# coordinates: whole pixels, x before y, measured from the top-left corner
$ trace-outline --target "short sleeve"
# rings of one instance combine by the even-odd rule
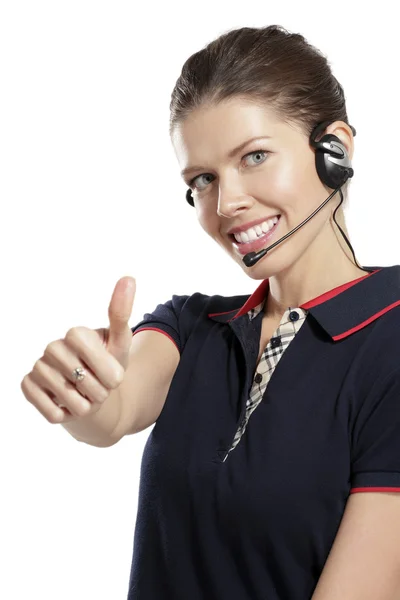
[[[363,400],[355,420],[353,428],[352,442],[351,487],[350,493],[357,491],[395,491],[400,492],[400,369],[397,368],[382,380],[375,382]]]
[[[171,339],[175,344],[181,355],[183,348],[183,340],[181,334],[181,314],[185,304],[190,296],[184,295],[173,295],[171,299],[164,303],[158,304],[154,311],[150,313],[145,313],[143,319],[137,324],[131,328],[132,335],[144,330],[153,330],[161,332]]]

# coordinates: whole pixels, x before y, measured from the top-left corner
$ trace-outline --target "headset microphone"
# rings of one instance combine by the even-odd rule
[[[333,218],[335,222],[352,252],[355,262],[360,269],[368,271],[358,264],[353,248],[347,237],[335,218],[336,212],[343,201],[343,194],[341,189],[348,179],[355,175],[346,148],[340,139],[336,136],[332,134],[324,134],[319,141],[316,141],[316,137],[325,130],[332,121],[325,121],[318,124],[312,131],[310,135],[310,144],[316,149],[315,156],[316,167],[317,173],[322,183],[334,190],[322,204],[306,219],[291,231],[268,247],[257,252],[251,252],[245,255],[242,260],[247,267],[253,266],[255,264],[273,248],[294,233],[306,223],[325,206],[328,201],[339,191],[341,197],[341,201],[336,208],[333,214]],[[194,207],[194,202],[190,187],[186,193],[186,199],[189,204]],[[356,131],[354,127],[349,125],[355,137]]]
[[[284,236],[278,240],[268,247],[257,252],[251,252],[245,255],[242,260],[248,268],[255,264],[273,248],[280,243],[290,236],[300,228],[306,223],[325,206],[325,205],[337,192],[341,188],[337,188],[315,211],[300,224]],[[342,198],[343,201],[343,195]]]

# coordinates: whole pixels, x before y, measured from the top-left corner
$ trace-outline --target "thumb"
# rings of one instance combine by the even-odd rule
[[[106,330],[106,349],[120,362],[125,370],[128,364],[129,351],[131,346],[132,336],[132,332],[129,326],[129,320],[131,315],[136,289],[136,282],[134,278],[130,277],[124,277],[117,281],[109,306],[108,313],[110,326],[108,332]]]

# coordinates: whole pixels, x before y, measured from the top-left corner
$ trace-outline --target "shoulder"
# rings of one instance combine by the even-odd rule
[[[357,376],[358,386],[364,395],[372,388],[378,388],[379,382],[384,383],[391,375],[400,373],[400,304],[383,314],[366,327],[371,327],[369,334],[358,349],[353,359],[353,364]]]
[[[368,342],[369,350],[373,358],[382,366],[386,365],[391,370],[400,365],[400,305],[397,305],[386,312],[375,321],[375,326],[368,337]]]
[[[172,301],[181,305],[182,312],[191,313],[194,317],[198,317],[202,315],[224,313],[237,310],[243,306],[250,294],[227,296],[223,296],[218,294],[210,295],[198,292],[196,292],[191,295],[179,296],[173,296]]]

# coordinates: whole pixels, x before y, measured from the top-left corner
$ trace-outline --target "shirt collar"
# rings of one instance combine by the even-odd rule
[[[309,312],[330,336],[335,341],[342,339],[367,325],[382,315],[400,304],[400,264],[387,267],[362,267],[370,272],[352,281],[332,289],[306,302],[298,307]],[[232,297],[225,298],[218,295],[215,307],[223,310],[219,312],[213,312],[208,314],[209,319],[223,323],[228,323],[246,314],[251,310],[263,305],[269,289],[269,280],[267,277],[250,296],[240,296],[235,300],[246,301],[237,308],[230,308],[235,301]]]

